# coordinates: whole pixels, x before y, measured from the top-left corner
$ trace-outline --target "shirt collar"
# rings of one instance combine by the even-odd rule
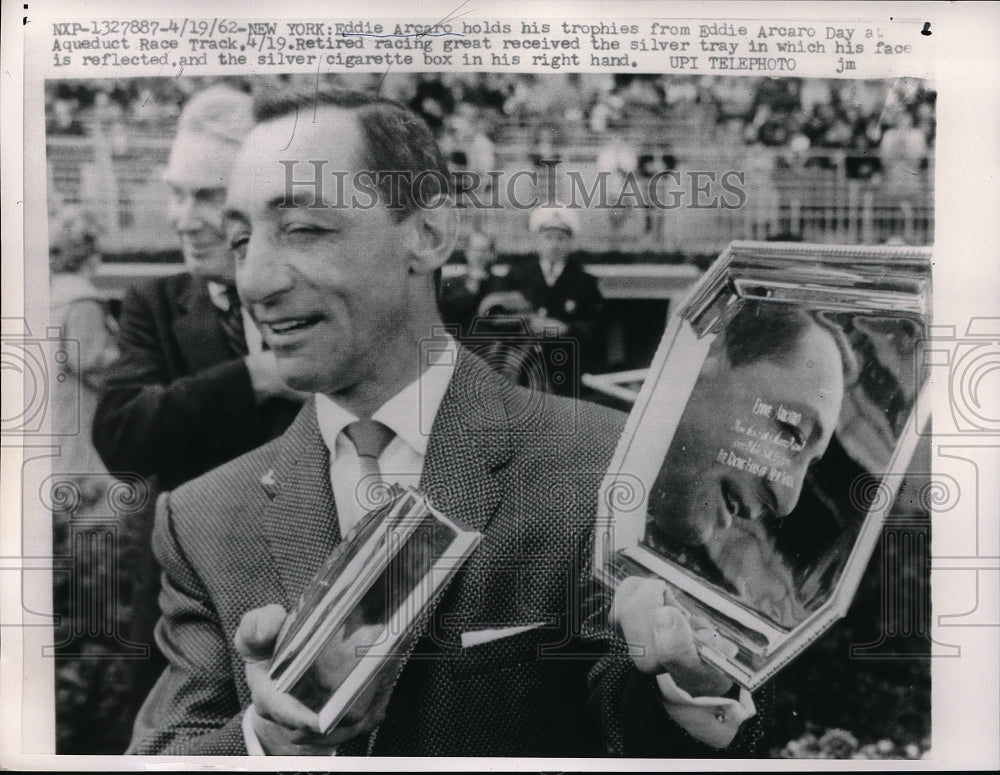
[[[229,310],[230,303],[226,294],[229,286],[215,281],[207,281],[209,295],[214,306],[225,312]]]
[[[540,265],[546,282],[549,286],[553,285],[560,276],[566,265],[566,258],[556,262],[548,262],[544,260],[540,260]]]
[[[440,346],[427,351],[432,363],[419,377],[391,398],[373,414],[372,419],[379,421],[391,429],[398,438],[422,456],[426,455],[429,435],[433,422],[453,375],[458,356],[458,349],[454,338],[449,336]],[[345,427],[359,418],[324,394],[317,393],[316,398],[317,421],[325,444],[334,458],[336,454],[336,440]]]

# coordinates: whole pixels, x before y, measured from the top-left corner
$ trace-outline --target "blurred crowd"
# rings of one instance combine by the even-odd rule
[[[356,88],[359,80],[371,80],[384,95],[405,102],[425,118],[456,162],[475,168],[490,161],[493,148],[497,143],[526,142],[540,158],[553,158],[568,139],[602,145],[612,134],[677,115],[711,133],[713,142],[736,146],[759,145],[796,154],[817,148],[921,159],[933,146],[935,134],[935,93],[919,80],[903,78],[895,81],[593,73],[539,74],[482,72],[478,73],[420,73],[351,75],[349,83]],[[213,80],[209,78],[183,79],[86,79],[53,83],[48,87],[47,120],[49,132],[84,135],[96,120],[156,121],[176,118],[187,98]],[[703,139],[698,136],[663,138],[676,145]],[[272,76],[274,81],[291,81],[308,76]],[[875,171],[861,164],[860,176]]]
[[[536,172],[538,182],[552,174],[551,161],[564,163],[555,174],[557,198],[568,198],[566,170],[579,171],[589,188],[597,175],[607,174],[609,202],[625,191],[643,190],[652,181],[674,185],[664,172],[682,176],[693,170],[742,170],[747,207],[716,213],[636,207],[631,199],[584,220],[579,246],[593,252],[716,253],[720,245],[735,238],[771,239],[786,233],[814,241],[881,242],[893,235],[912,245],[932,241],[933,224],[930,179],[935,133],[935,93],[920,79],[862,80],[593,73],[357,73],[324,75],[321,82],[376,92],[410,106],[429,122],[453,171],[479,173],[481,185],[468,188],[483,201],[509,203],[514,171]],[[182,107],[193,94],[221,80],[217,77],[88,79],[47,82],[46,104],[52,183],[65,201],[86,203],[107,196],[106,208],[117,208],[118,228],[110,228],[106,241],[111,254],[163,250],[171,243],[154,203],[156,174],[149,161],[168,147]],[[509,252],[528,252],[522,213],[503,208],[468,212],[472,227],[489,231]],[[292,85],[315,89],[316,75],[227,77],[225,82],[243,91]],[[82,172],[78,145],[90,143],[110,150],[111,158]],[[529,190],[521,177],[514,195],[527,198],[546,189]],[[840,230],[828,213],[849,211]],[[506,175],[504,186],[491,183],[490,172]]]

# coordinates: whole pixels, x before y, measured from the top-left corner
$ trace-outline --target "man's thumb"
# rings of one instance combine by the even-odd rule
[[[272,654],[275,640],[285,620],[287,614],[284,608],[277,604],[271,604],[261,608],[253,609],[244,614],[234,638],[234,644],[237,651],[244,659],[251,660],[269,659]]]

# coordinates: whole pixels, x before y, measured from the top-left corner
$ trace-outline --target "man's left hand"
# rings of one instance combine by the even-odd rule
[[[699,617],[688,616],[663,581],[645,578],[629,577],[622,582],[615,595],[612,616],[613,622],[619,625],[630,647],[641,649],[641,654],[632,658],[640,671],[649,674],[669,673],[677,685],[693,696],[722,696],[732,688],[733,680],[714,667],[703,662],[698,653],[699,646],[707,646],[725,652],[732,650],[732,644],[724,644],[707,621]]]

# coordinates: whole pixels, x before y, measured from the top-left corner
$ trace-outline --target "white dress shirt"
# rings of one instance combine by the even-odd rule
[[[550,262],[540,258],[540,267],[547,286],[551,288],[556,282],[561,275],[566,265],[565,259],[557,262]]]
[[[372,418],[388,427],[395,434],[378,459],[382,481],[417,488],[422,470],[432,423],[453,375],[457,356],[457,343],[450,337],[438,349],[428,348],[427,355],[433,360],[420,377],[391,398],[373,414]],[[371,497],[366,482],[361,481],[361,464],[354,445],[342,431],[358,418],[325,395],[316,394],[317,418],[321,434],[330,454],[330,476],[342,537],[379,503]]]
[[[453,374],[458,355],[457,343],[449,336],[438,351],[428,353],[433,362],[417,379],[394,396],[373,414],[371,418],[385,424],[395,435],[378,459],[383,482],[417,486],[423,467],[431,427]],[[317,418],[321,434],[330,454],[330,475],[341,535],[345,535],[373,507],[366,503],[364,487],[359,485],[361,466],[355,447],[342,430],[358,418],[326,396],[316,394]],[[749,694],[742,689],[739,700],[715,697],[693,697],[676,685],[669,675],[656,676],[664,706],[669,715],[693,737],[715,747],[726,747],[735,736],[741,723],[756,712]],[[254,708],[251,704],[244,715],[242,727],[249,755],[266,755],[253,730]],[[483,642],[482,633],[472,633],[468,643]],[[514,628],[502,631],[502,636],[514,635],[525,628]]]

